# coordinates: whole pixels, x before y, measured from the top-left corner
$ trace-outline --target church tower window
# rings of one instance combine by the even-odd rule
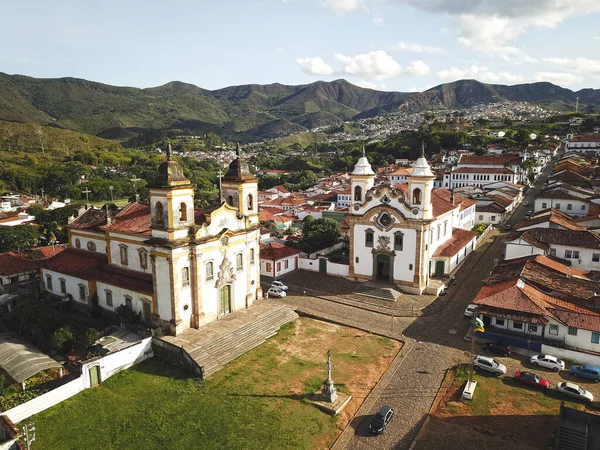
[[[248,194],[247,199],[248,210],[251,211],[253,210],[253,196],[250,194]]]
[[[354,190],[354,200],[357,201],[362,201],[362,189],[360,186],[356,186]]]
[[[182,270],[182,286],[189,286],[190,282],[189,269],[188,267],[184,267]]]
[[[164,211],[163,207],[162,202],[157,202],[155,205],[155,221],[158,226],[163,226],[164,224]]]
[[[243,270],[243,257],[242,253],[238,253],[236,256],[236,270],[239,271]]]
[[[373,230],[370,230],[370,229],[366,231],[365,236],[365,246],[368,247],[373,247],[374,243],[374,234]]]
[[[252,249],[250,249],[250,264],[254,264],[255,262],[255,251],[252,247]]]
[[[403,233],[398,231],[394,233],[394,250],[397,250],[402,251],[403,249]]]
[[[230,194],[227,198],[226,202],[231,206],[233,206],[233,196],[231,195]]]
[[[421,204],[421,199],[422,193],[421,189],[417,188],[416,187],[413,191],[413,204],[417,205]]]
[[[179,217],[180,222],[186,222],[187,220],[187,208],[186,203],[182,202],[180,205],[179,214],[180,212],[180,219]]]
[[[206,264],[206,280],[212,280],[214,276],[213,271],[213,262],[209,262],[207,263]]]

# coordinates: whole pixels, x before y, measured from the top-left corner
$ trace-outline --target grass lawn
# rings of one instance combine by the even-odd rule
[[[191,380],[182,371],[150,360],[114,376],[96,388],[88,390],[32,418],[36,425],[36,444],[42,449],[144,449],[305,449],[328,448],[338,434],[338,427],[346,424],[399,350],[400,343],[352,329],[305,318],[284,326],[277,335],[264,344],[237,359],[206,381]],[[333,377],[339,390],[352,393],[354,397],[346,411],[338,417],[327,416],[306,401],[307,396],[319,388],[325,377],[326,351],[332,348]]]
[[[122,207],[126,206],[129,202],[128,198],[123,198],[125,199],[115,199],[113,203],[117,206]],[[110,203],[110,200],[103,200],[105,201],[100,201],[90,202],[90,204],[96,207],[100,208],[106,204],[106,203]]]

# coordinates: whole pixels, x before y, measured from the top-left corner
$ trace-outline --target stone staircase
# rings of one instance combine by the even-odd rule
[[[226,316],[199,329],[190,329],[177,336],[166,336],[161,339],[184,350],[200,369],[204,379],[221,369],[224,365],[261,344],[277,333],[281,326],[296,319],[298,315],[289,306],[269,301],[258,301],[247,309],[238,311]]]
[[[402,296],[402,292],[395,287],[394,285],[378,283],[369,281],[360,284],[354,291],[353,294],[359,294],[364,296],[376,298],[390,301],[394,303],[401,294]]]
[[[558,433],[557,445],[556,450],[588,450],[588,437],[587,426],[585,429],[579,430],[569,427],[561,426]]]

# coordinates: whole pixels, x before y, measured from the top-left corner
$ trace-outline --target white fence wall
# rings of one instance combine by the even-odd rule
[[[557,357],[561,359],[566,359],[581,364],[587,364],[596,366],[600,366],[600,356],[587,353],[570,350],[562,348],[554,347],[548,345],[542,344],[541,351]]]
[[[298,268],[301,269],[305,270],[318,272],[319,270],[319,259],[313,260],[306,258],[299,258],[298,261]]]
[[[344,248],[345,244],[343,241],[332,246],[318,251],[307,255],[307,257],[311,259],[315,259],[320,255],[324,256],[334,252],[340,249]]]
[[[139,343],[128,348],[83,365],[82,368],[82,375],[78,378],[57,388],[5,412],[3,414],[9,417],[13,423],[17,423],[56,405],[91,386],[89,374],[89,368],[95,366],[100,366],[100,372],[101,382],[107,379],[118,372],[153,356],[151,344],[152,337],[144,339]]]
[[[334,263],[328,260],[327,265],[327,272],[329,275],[342,276],[347,277],[349,272],[349,265]]]

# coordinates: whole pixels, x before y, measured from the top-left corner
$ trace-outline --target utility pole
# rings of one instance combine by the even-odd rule
[[[223,203],[222,202],[222,181],[223,173],[220,167],[217,173],[217,174],[217,175],[219,183],[218,182],[219,196],[219,204]]]
[[[25,438],[25,442],[27,450],[31,450],[31,443],[35,441],[35,430],[34,423],[32,422],[24,425],[23,430],[24,435],[22,436]]]
[[[111,202],[112,203],[114,203],[113,196],[113,187],[111,184],[109,187],[110,192]]]
[[[578,107],[579,101],[579,97],[576,97],[576,106],[575,113],[578,113]]]
[[[86,210],[89,206],[89,193],[93,192],[91,191],[86,187],[86,189],[82,191],[86,196]]]
[[[42,187],[40,190],[42,194],[41,198],[42,196],[42,202],[44,199],[44,190]]]

